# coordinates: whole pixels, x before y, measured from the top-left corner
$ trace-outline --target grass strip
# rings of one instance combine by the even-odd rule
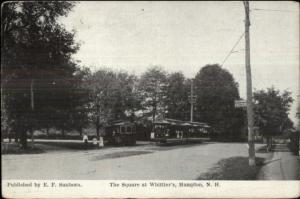
[[[199,177],[197,180],[256,180],[256,176],[257,176],[260,169],[263,164],[264,159],[262,158],[256,158],[256,165],[254,166],[249,166],[248,161],[248,157],[230,157],[232,158],[223,159],[218,162],[215,167],[211,168],[208,172],[201,175]]]

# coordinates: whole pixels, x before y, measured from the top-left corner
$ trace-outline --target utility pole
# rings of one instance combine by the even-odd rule
[[[300,78],[299,80],[300,74],[300,67],[299,65],[298,72],[298,109],[297,113],[298,123],[297,129],[298,139],[300,135],[299,136],[300,132]],[[300,147],[299,148],[298,155],[300,155]],[[299,138],[298,142],[299,140],[299,145],[297,146],[300,146],[300,140]]]
[[[193,108],[194,110],[193,105],[194,101],[193,86],[193,79],[191,79],[191,94],[190,98],[191,108],[190,115],[191,113],[190,118],[190,122],[193,122]]]
[[[30,88],[31,94],[31,110],[34,111],[34,93],[33,89],[34,85],[34,79],[32,79],[31,82],[31,88],[30,86],[31,90]]]
[[[99,141],[100,137],[100,124],[101,120],[100,116],[101,112],[101,107],[100,102],[102,98],[102,91],[100,91],[100,92],[96,94],[96,100],[97,98],[96,107],[96,130],[97,138]],[[94,92],[97,92],[95,88]]]
[[[243,1],[245,9],[245,59],[246,71],[247,91],[247,110],[248,130],[248,136],[249,156],[249,165],[254,167],[255,163],[255,150],[254,141],[253,116],[253,112],[252,91],[252,81],[251,76],[250,55],[250,40],[249,29],[250,25],[249,6],[249,1]]]
[[[298,107],[297,107],[298,109],[296,115],[297,113],[296,117],[297,115],[298,121],[297,130],[300,131],[300,77],[299,79],[300,75],[300,67],[299,65],[298,72],[298,100],[297,98],[298,103]],[[299,148],[299,155],[300,153],[300,146]],[[300,145],[300,141],[299,139],[299,143]]]
[[[34,147],[34,141],[33,137],[34,131],[34,114],[33,116],[34,112],[34,79],[32,79],[31,82],[30,90],[31,96],[31,109],[32,113],[31,118],[32,118],[31,131],[31,137],[32,147]]]
[[[99,132],[100,128],[100,106],[98,101],[96,107],[97,111],[96,109],[97,114],[96,123],[96,128],[97,140],[99,140],[100,134]]]

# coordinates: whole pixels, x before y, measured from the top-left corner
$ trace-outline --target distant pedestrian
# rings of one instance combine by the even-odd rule
[[[83,135],[83,141],[85,149],[89,148],[88,147],[88,137],[86,133]]]
[[[103,136],[100,136],[99,139],[99,148],[103,148],[104,146],[104,141]]]
[[[152,131],[150,135],[151,140],[154,140],[155,138],[155,133]]]

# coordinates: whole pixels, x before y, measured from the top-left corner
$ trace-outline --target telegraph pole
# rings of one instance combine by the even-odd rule
[[[33,89],[34,85],[34,79],[32,79],[31,82],[30,93],[31,91],[31,110],[34,111],[34,93]]]
[[[300,135],[300,79],[298,78],[298,109],[297,114],[298,122],[297,131],[298,137],[299,141],[298,139],[299,145],[297,146],[300,146],[300,142],[299,135],[300,137],[299,133]],[[298,76],[299,78],[300,76],[300,67],[299,65],[298,72]],[[298,154],[300,155],[300,147],[299,148]]]
[[[31,105],[31,109],[32,113],[31,118],[32,118],[31,131],[31,135],[32,147],[34,147],[34,141],[33,137],[34,131],[34,115],[33,117],[34,111],[34,78],[33,80],[32,78],[30,87]]]
[[[251,77],[250,56],[250,40],[249,29],[250,25],[249,8],[249,2],[247,1],[243,1],[245,9],[245,59],[246,71],[247,91],[247,110],[248,130],[248,136],[249,156],[249,165],[254,167],[255,163],[255,148],[254,143],[253,116],[253,112],[252,91],[252,81]]]
[[[97,140],[99,140],[100,134],[99,132],[100,128],[100,106],[98,101],[96,107],[97,111],[96,109],[97,115],[96,121],[97,125],[96,123],[96,128]]]
[[[191,79],[191,94],[190,98],[191,104],[191,108],[190,115],[191,113],[190,118],[190,122],[193,122],[193,105],[194,101],[193,86],[193,79]]]

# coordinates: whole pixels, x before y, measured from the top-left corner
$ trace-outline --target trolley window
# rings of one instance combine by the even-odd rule
[[[126,129],[123,125],[121,128],[121,133],[125,133],[126,131]]]
[[[132,131],[132,130],[131,126],[127,126],[127,131],[125,132],[131,133]]]

